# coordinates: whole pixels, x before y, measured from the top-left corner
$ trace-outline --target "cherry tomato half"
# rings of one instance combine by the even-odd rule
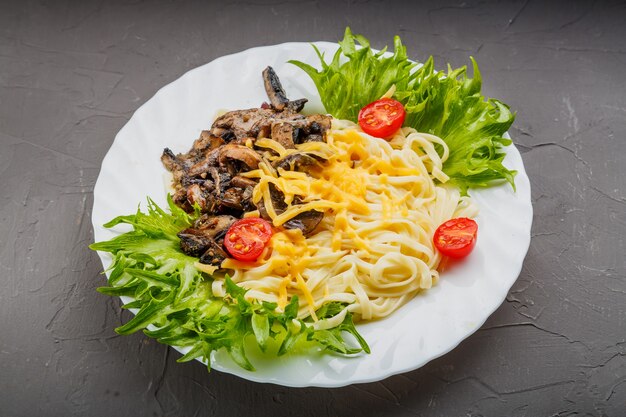
[[[253,261],[258,258],[269,241],[273,233],[270,223],[263,219],[254,217],[239,219],[231,225],[226,234],[224,240],[224,245],[229,253],[236,259],[242,261]]]
[[[453,258],[462,258],[468,255],[472,250],[476,244],[478,225],[474,220],[467,218],[456,218],[447,221],[440,225],[435,232],[433,239],[435,245],[441,254]]]
[[[364,132],[372,136],[380,138],[386,138],[392,136],[396,131],[402,127],[406,114],[404,107],[401,103],[393,99],[387,98],[383,98],[369,104],[361,109],[358,116],[358,123]]]

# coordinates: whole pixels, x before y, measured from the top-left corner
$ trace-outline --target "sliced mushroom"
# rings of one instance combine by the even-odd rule
[[[206,250],[200,257],[199,262],[205,264],[217,266],[220,266],[223,261],[229,256],[223,248],[223,245],[211,239],[209,245]]]
[[[272,107],[274,109],[278,111],[288,110],[295,113],[300,112],[308,100],[304,98],[292,101],[288,99],[279,79],[272,67],[268,66],[262,73],[264,82],[264,86]]]
[[[223,238],[221,242],[200,233],[195,229],[186,229],[177,234],[180,239],[181,250],[186,254],[190,256],[199,257],[200,263],[208,264],[212,265],[219,266],[226,257],[228,256],[222,246]]]
[[[226,207],[241,211],[245,209],[247,201],[244,195],[246,191],[242,188],[238,187],[232,187],[225,191],[222,197],[221,204]]]
[[[319,133],[324,134],[328,130],[330,130],[332,122],[332,118],[330,116],[321,114],[314,114],[306,117],[307,121],[309,125],[309,133]]]
[[[199,153],[213,150],[219,147],[225,143],[223,139],[219,136],[207,130],[203,130],[199,138],[193,143],[192,150]]]
[[[205,189],[198,184],[191,184],[187,189],[187,194],[186,196],[189,203],[190,207],[192,207],[197,204],[200,208],[202,212],[214,211],[218,204],[215,198],[210,191]]]
[[[205,199],[204,194],[199,184],[193,184],[187,188],[187,199],[191,205],[197,204],[201,206],[201,207],[206,203]]]
[[[169,148],[165,148],[162,154],[161,159],[162,162],[168,171],[174,171],[180,169],[181,165],[176,156]]]
[[[309,210],[298,215],[283,224],[284,227],[288,229],[300,229],[305,236],[310,235],[316,228],[322,220],[325,213],[314,210]]]
[[[203,174],[207,173],[213,167],[217,165],[218,158],[220,151],[223,147],[219,147],[210,151],[201,159],[189,168],[186,174],[193,177]]]
[[[303,98],[287,102],[287,109],[292,112],[296,113],[300,112],[308,101],[308,99],[304,98]]]
[[[265,126],[270,126],[274,117],[278,114],[272,109],[265,109],[258,108],[254,109],[238,110],[226,113],[215,120],[210,131],[219,133],[227,130],[231,132],[234,137],[229,138],[228,142],[245,137],[252,137],[256,138]]]
[[[177,184],[181,182],[186,176],[186,170],[183,161],[178,158],[169,148],[165,148],[161,156],[161,160],[166,169],[172,173],[173,184]]]
[[[324,141],[324,137],[320,134],[313,133],[306,136],[302,139],[300,143],[315,142],[322,142]]]
[[[272,107],[277,110],[280,111],[284,110],[287,105],[289,101],[283,88],[278,77],[272,67],[268,66],[262,73],[264,82],[264,86]]]
[[[235,134],[232,130],[223,128],[215,127],[210,130],[210,133],[215,136],[220,138],[222,140],[222,144],[225,142],[229,142],[236,138]]]
[[[257,139],[256,137],[245,136],[240,138],[234,139],[230,142],[230,144],[249,147],[249,144],[254,145]]]
[[[231,176],[228,172],[222,172],[216,167],[211,167],[208,172],[212,179],[215,185],[214,189],[217,194],[222,194],[224,190],[230,186]]]
[[[258,139],[267,138],[271,137],[271,125],[262,125],[261,127],[260,125],[259,131],[256,137]]]
[[[181,250],[186,254],[190,256],[198,257],[207,251],[208,248],[210,247],[213,240],[212,239],[197,233],[190,231],[190,229],[186,229],[180,232],[176,235],[179,237]]]
[[[210,179],[202,178],[202,175],[200,178],[187,176],[187,177],[182,178],[181,183],[184,187],[188,187],[194,184],[198,184],[199,185],[204,189],[208,191],[212,191],[215,188],[213,183]]]
[[[292,171],[299,171],[304,172],[308,169],[314,166],[321,166],[321,158],[309,153],[303,152],[295,152],[290,154],[289,154],[284,157],[277,160],[272,164],[275,168],[281,168],[285,170]]]
[[[188,212],[192,212],[193,210],[187,199],[187,188],[180,188],[173,194],[172,198],[173,202],[183,209]]]
[[[251,210],[254,206],[252,202],[253,190],[255,189],[252,187],[245,187],[241,198],[242,200],[243,206],[245,211]]]
[[[228,163],[228,159],[240,161],[250,169],[256,169],[261,161],[260,155],[253,150],[245,146],[233,144],[229,144],[222,146],[219,150],[219,155],[218,159],[220,166],[224,166]]]
[[[202,235],[210,238],[217,239],[221,238],[236,220],[235,217],[228,215],[217,215],[217,216],[205,214],[197,219],[194,223],[194,229],[202,233]]]
[[[199,262],[219,266],[227,256],[222,247],[223,238],[230,226],[236,221],[235,217],[227,215],[212,216],[204,214],[194,222],[194,227],[185,229],[178,234],[182,251],[190,256],[201,257]]]
[[[231,185],[242,188],[252,187],[252,188],[256,186],[258,182],[252,179],[241,176],[237,175],[239,176],[234,176],[231,180]]]
[[[281,123],[276,123],[271,126],[271,139],[277,142],[287,149],[292,149],[296,147],[293,140],[294,132],[294,126],[287,122],[279,122]]]

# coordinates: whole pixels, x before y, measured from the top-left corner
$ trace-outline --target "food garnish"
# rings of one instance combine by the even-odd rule
[[[478,225],[473,219],[467,218],[455,218],[445,222],[439,226],[435,232],[433,239],[435,246],[439,252],[448,257],[458,259],[466,257],[472,251],[475,246],[477,238]]]
[[[227,251],[236,259],[240,261],[255,261],[261,254],[267,245],[273,233],[271,226],[266,220],[260,218],[248,217],[237,221],[231,225],[225,236],[224,245]]]
[[[246,290],[225,277],[225,297],[215,297],[211,290],[212,278],[195,267],[197,259],[182,252],[177,234],[179,230],[191,227],[198,213],[189,214],[175,205],[168,195],[169,214],[148,198],[147,213],[138,210],[135,214],[117,217],[103,226],[109,228],[121,224],[130,224],[134,230],[119,235],[111,240],[90,245],[90,249],[112,253],[113,259],[110,269],[109,286],[98,288],[99,292],[112,296],[132,296],[132,300],[122,308],[139,310],[131,320],[115,330],[119,334],[126,335],[140,330],[162,343],[190,349],[178,362],[184,362],[197,358],[203,358],[210,370],[212,352],[224,348],[236,364],[245,369],[254,370],[245,352],[255,343],[262,349],[279,356],[298,348],[318,350],[325,349],[342,354],[352,354],[369,350],[367,343],[358,333],[352,320],[352,314],[346,311],[343,303],[329,303],[317,311],[317,324],[311,318],[297,319],[298,297],[294,297],[282,310],[276,304],[246,299]],[[342,338],[345,333],[351,334],[357,345]],[[325,328],[321,323],[329,323]]]
[[[387,138],[391,136],[401,128],[405,119],[406,113],[404,108],[399,101],[388,98],[384,98],[375,101],[362,108],[358,116],[358,122],[362,130],[366,133],[379,138]]]

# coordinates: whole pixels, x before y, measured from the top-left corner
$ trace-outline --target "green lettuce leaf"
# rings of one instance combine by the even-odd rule
[[[380,98],[395,84],[396,89],[393,97],[404,105],[407,113],[405,124],[421,132],[433,134],[442,138],[449,147],[450,155],[443,168],[451,183],[459,187],[464,195],[470,187],[486,187],[506,181],[514,187],[515,172],[506,168],[502,163],[505,155],[503,147],[511,144],[510,140],[503,137],[513,122],[515,117],[506,104],[494,99],[487,99],[481,94],[482,80],[477,64],[472,57],[473,79],[467,75],[467,67],[436,71],[432,55],[422,66],[408,59],[406,49],[397,35],[394,39],[394,50],[392,54],[385,54],[386,48],[377,53],[373,52],[367,39],[360,35],[355,35],[347,28],[343,40],[339,42],[339,48],[330,62],[326,62],[322,53],[314,46],[321,63],[321,70],[300,61],[288,61],[303,70],[313,79],[327,112],[337,118],[346,119],[357,122],[359,109]]]
[[[168,195],[169,213],[148,198],[147,213],[139,210],[133,215],[119,216],[105,225],[111,227],[124,223],[132,226],[134,230],[119,235],[108,241],[91,244],[90,249],[112,253],[113,260],[110,270],[109,286],[97,289],[101,293],[112,296],[129,296],[134,300],[123,307],[139,310],[131,320],[116,329],[117,333],[125,335],[141,330],[148,336],[166,344],[191,349],[178,360],[183,362],[202,357],[210,370],[212,352],[222,349],[227,351],[234,362],[244,369],[252,371],[254,367],[247,357],[246,349],[255,342],[262,351],[270,353],[269,342],[274,339],[280,346],[273,354],[280,355],[293,351],[298,343],[304,341],[319,349],[344,354],[353,354],[362,351],[369,352],[369,348],[354,326],[351,314],[347,314],[343,322],[334,328],[325,330],[315,330],[310,319],[297,319],[298,297],[294,296],[281,313],[276,303],[250,301],[245,298],[246,291],[226,276],[225,282],[226,298],[216,297],[211,292],[212,277],[199,271],[193,264],[198,260],[182,253],[177,233],[192,224],[198,213],[190,215],[177,207]],[[346,305],[331,302],[320,309],[321,318],[328,318],[340,313]],[[342,334],[352,334],[354,341],[349,342],[342,339]]]
[[[328,112],[337,118],[355,121],[361,108],[365,105],[380,98],[395,84],[397,88],[408,88],[408,84],[415,77],[409,72],[417,65],[408,59],[405,48],[397,36],[394,41],[394,53],[390,56],[385,56],[386,48],[376,53],[373,52],[367,39],[359,35],[353,35],[348,27],[344,39],[339,42],[340,47],[329,63],[325,63],[324,56],[313,44],[323,68],[319,71],[309,64],[295,60],[288,61],[303,70],[312,78],[318,90],[323,104]],[[356,48],[356,41],[363,47]],[[343,55],[348,60],[341,60]]]

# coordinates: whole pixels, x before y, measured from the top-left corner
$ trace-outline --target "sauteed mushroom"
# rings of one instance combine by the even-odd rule
[[[173,174],[173,202],[188,212],[193,212],[197,206],[203,214],[191,227],[179,232],[181,248],[185,253],[200,257],[200,262],[219,266],[227,254],[222,246],[224,233],[236,219],[254,208],[252,197],[257,181],[241,174],[258,168],[261,161],[267,158],[273,159],[276,153],[265,148],[255,148],[255,143],[260,137],[276,141],[286,149],[295,149],[297,144],[313,141],[323,141],[326,133],[331,128],[331,117],[324,115],[304,115],[300,113],[308,99],[289,100],[275,72],[270,66],[263,71],[263,81],[270,103],[257,108],[227,112],[216,119],[209,130],[203,130],[187,153],[177,155],[168,148],[164,149],[161,159],[165,168]],[[323,162],[322,158],[311,153],[295,151],[271,163],[276,168],[306,172],[310,168]],[[323,218],[324,213],[313,210],[298,215],[284,224],[285,228],[298,228],[306,235],[312,233]],[[281,214],[287,207],[282,194],[271,184],[273,208]],[[256,206],[263,217],[268,218],[262,201]]]

